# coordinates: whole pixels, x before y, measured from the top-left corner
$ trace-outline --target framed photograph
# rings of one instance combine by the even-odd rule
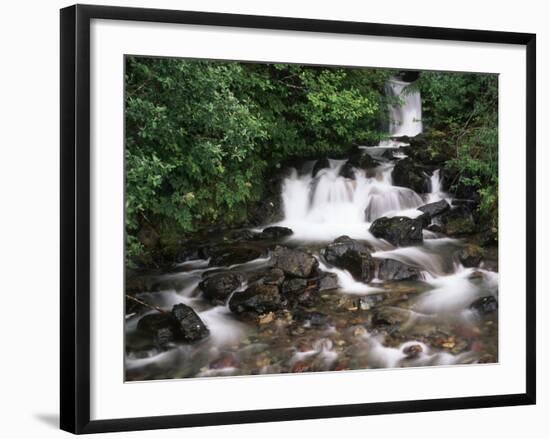
[[[61,428],[74,433],[87,433],[535,404],[535,34],[211,13],[76,5],[61,10]]]

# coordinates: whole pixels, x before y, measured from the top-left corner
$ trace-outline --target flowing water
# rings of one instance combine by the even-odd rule
[[[498,295],[498,273],[481,269],[465,268],[457,262],[456,253],[466,242],[424,230],[424,242],[419,246],[395,247],[383,240],[375,238],[369,231],[370,223],[383,216],[405,216],[413,218],[421,215],[418,206],[450,197],[442,189],[439,169],[428,175],[430,193],[419,194],[410,189],[393,185],[391,173],[400,155],[391,160],[382,160],[379,166],[368,170],[354,169],[355,179],[345,178],[339,174],[346,160],[329,160],[329,166],[312,176],[313,161],[299,169],[292,169],[282,186],[284,218],[278,225],[292,229],[293,235],[276,241],[254,242],[265,250],[262,257],[245,263],[222,267],[211,266],[208,260],[193,260],[176,266],[168,273],[150,273],[140,276],[148,280],[136,298],[167,310],[179,302],[191,306],[210,330],[210,335],[204,340],[191,344],[174,344],[160,348],[145,341],[136,328],[137,322],[147,311],[128,313],[126,317],[126,376],[128,380],[278,373],[461,364],[498,361],[498,320],[495,314],[484,315],[471,311],[470,304],[478,298]],[[260,317],[258,321],[241,320],[230,311],[227,303],[215,306],[202,297],[199,282],[210,273],[224,271],[252,272],[266,270],[272,263],[270,250],[278,243],[291,247],[307,247],[319,261],[319,270],[336,275],[337,287],[317,292],[314,302],[302,315],[285,312]],[[355,280],[348,271],[332,266],[323,259],[319,250],[341,235],[368,243],[376,260],[391,259],[410,265],[420,271],[420,279],[412,281],[384,281],[375,277],[369,284]],[[406,83],[392,79],[387,86],[389,95],[402,97],[404,105],[390,108],[391,117],[397,122],[390,126],[390,134],[414,136],[422,130],[419,93],[402,94]],[[388,143],[363,149],[364,153],[380,159],[385,150],[403,145]],[[380,327],[375,323],[382,312],[392,324]],[[247,288],[244,281],[232,294],[238,294]]]

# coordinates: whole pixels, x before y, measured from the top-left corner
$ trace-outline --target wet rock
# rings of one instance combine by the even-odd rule
[[[367,244],[354,240],[347,236],[341,236],[331,243],[320,252],[327,262],[332,265],[342,269],[348,270],[356,280],[367,282],[373,278],[374,274],[374,261],[371,255],[369,247]]]
[[[229,302],[229,306],[231,311],[238,314],[246,312],[251,312],[257,314],[265,314],[280,309],[283,305],[283,301],[279,292],[279,288],[275,285],[267,285],[263,283],[258,283],[251,286],[244,291],[233,294]]]
[[[299,293],[304,291],[308,287],[308,283],[307,279],[299,278],[292,278],[284,281],[281,287],[281,292],[286,295],[291,294]]]
[[[275,223],[284,219],[284,211],[282,202],[281,191],[283,182],[285,175],[278,171],[277,173],[267,178],[266,184],[264,186],[264,193],[259,201],[250,205],[248,217],[251,225],[262,225]]]
[[[432,218],[436,216],[444,213],[450,210],[450,206],[446,200],[442,200],[432,203],[426,204],[416,209],[428,214]]]
[[[484,315],[490,314],[496,312],[498,309],[498,303],[495,297],[491,296],[486,296],[476,300],[470,304],[469,309],[479,313],[479,314]]]
[[[339,288],[338,278],[336,274],[332,273],[324,273],[319,279],[319,291],[322,291],[335,289]]]
[[[423,228],[426,228],[431,224],[432,218],[427,212],[425,212],[422,214],[415,218],[420,221],[422,225]]]
[[[408,157],[397,162],[392,172],[393,185],[409,188],[418,193],[423,193],[427,192],[427,179],[424,168]]]
[[[230,271],[217,274],[211,276],[199,283],[199,287],[202,291],[205,298],[210,301],[217,304],[224,304],[231,293],[240,287],[245,280],[245,276],[238,272],[234,272]]]
[[[433,224],[428,225],[425,229],[435,233],[443,233],[443,229],[442,229],[441,225],[435,224],[431,223]]]
[[[240,246],[226,246],[209,249],[207,252],[210,259],[209,266],[229,266],[237,264],[241,264],[261,257],[263,252],[259,249],[255,247],[239,245]]]
[[[378,278],[382,280],[393,280],[397,281],[408,280],[416,280],[420,278],[420,273],[418,269],[410,266],[398,261],[391,259],[384,259],[379,262],[378,274]]]
[[[341,168],[339,174],[342,177],[350,179],[355,179],[355,171],[354,166],[350,163],[349,159]]]
[[[296,249],[291,249],[287,247],[277,246],[272,254],[273,266],[282,270],[286,274],[294,277],[307,278],[317,273],[318,261],[311,255],[302,250]]]
[[[155,314],[150,314],[146,315],[139,320],[137,326],[137,330],[143,334],[151,338],[155,344],[162,347],[171,342],[175,341],[178,328],[177,322],[172,314],[168,313],[159,313]]]
[[[282,270],[278,268],[273,268],[267,272],[263,278],[263,283],[267,285],[275,285],[280,286],[283,282],[285,278],[285,274],[284,274],[283,270]]]
[[[205,337],[209,334],[209,330],[192,308],[184,304],[178,304],[173,306],[172,313],[175,319],[179,324],[177,337],[183,340],[189,342],[197,341]]]
[[[330,163],[328,159],[329,158],[322,158],[318,160],[317,160],[313,168],[312,173],[312,177],[316,177],[318,173],[321,169],[330,168]]]
[[[413,219],[406,217],[395,217],[389,218],[385,216],[374,221],[371,225],[369,230],[375,237],[384,239],[395,246],[408,246],[422,243],[423,239],[422,230],[422,221],[418,219]]]
[[[451,236],[456,236],[467,235],[475,233],[477,229],[473,216],[469,209],[463,206],[458,206],[448,211],[441,217],[443,226],[445,233]]]
[[[149,314],[143,317],[138,321],[137,328],[141,333],[150,337],[157,345],[162,346],[174,341],[194,342],[205,337],[210,333],[208,329],[193,309],[183,304],[178,304],[173,307],[172,312]]]
[[[284,238],[293,234],[293,232],[290,228],[278,226],[272,226],[264,229],[259,236],[260,239],[276,240]]]
[[[474,244],[469,244],[457,252],[457,257],[461,264],[465,267],[477,267],[479,266],[484,255],[484,252],[482,248]]]
[[[375,310],[372,319],[373,324],[378,325],[388,325],[392,326],[396,325],[400,325],[404,323],[409,319],[410,311],[401,308],[395,307],[384,306]]]

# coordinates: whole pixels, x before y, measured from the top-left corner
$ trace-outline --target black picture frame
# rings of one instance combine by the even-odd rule
[[[535,174],[536,154],[536,34],[352,22],[150,9],[81,5],[74,5],[61,10],[60,30],[61,140],[61,224],[61,278],[60,424],[62,429],[75,434],[263,422],[415,412],[536,404],[536,323],[535,318],[536,272],[536,178]],[[526,393],[502,395],[323,406],[215,413],[188,414],[120,419],[90,420],[90,160],[90,23],[91,19],[121,20],[315,32],[454,41],[512,44],[526,46],[526,146],[527,150],[526,237],[526,366]]]

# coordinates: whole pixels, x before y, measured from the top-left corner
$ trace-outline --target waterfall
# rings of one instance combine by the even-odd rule
[[[345,160],[330,160],[330,167],[320,170],[314,179],[310,173],[301,175],[295,170],[285,179],[282,188],[282,196],[284,212],[284,221],[280,224],[290,228],[294,231],[293,237],[298,239],[326,241],[345,234],[354,238],[373,239],[368,230],[369,224],[379,217],[401,215],[415,217],[422,213],[415,209],[425,203],[422,197],[411,189],[393,185],[391,176],[393,164],[382,165],[372,170],[373,176],[368,178],[364,170],[354,168],[355,180],[339,175]]]
[[[403,81],[397,78],[391,78],[386,82],[385,91],[387,96],[399,99],[401,103],[389,105],[389,114],[390,118],[388,134],[393,137],[407,136],[412,137],[422,133],[422,118],[421,99],[420,92],[416,90],[411,92],[407,91],[406,87],[412,83]]]
[[[440,169],[436,169],[432,174],[429,181],[429,185],[430,191],[427,197],[427,202],[430,203],[439,201],[448,197],[448,196],[442,189],[442,181],[440,173]]]

